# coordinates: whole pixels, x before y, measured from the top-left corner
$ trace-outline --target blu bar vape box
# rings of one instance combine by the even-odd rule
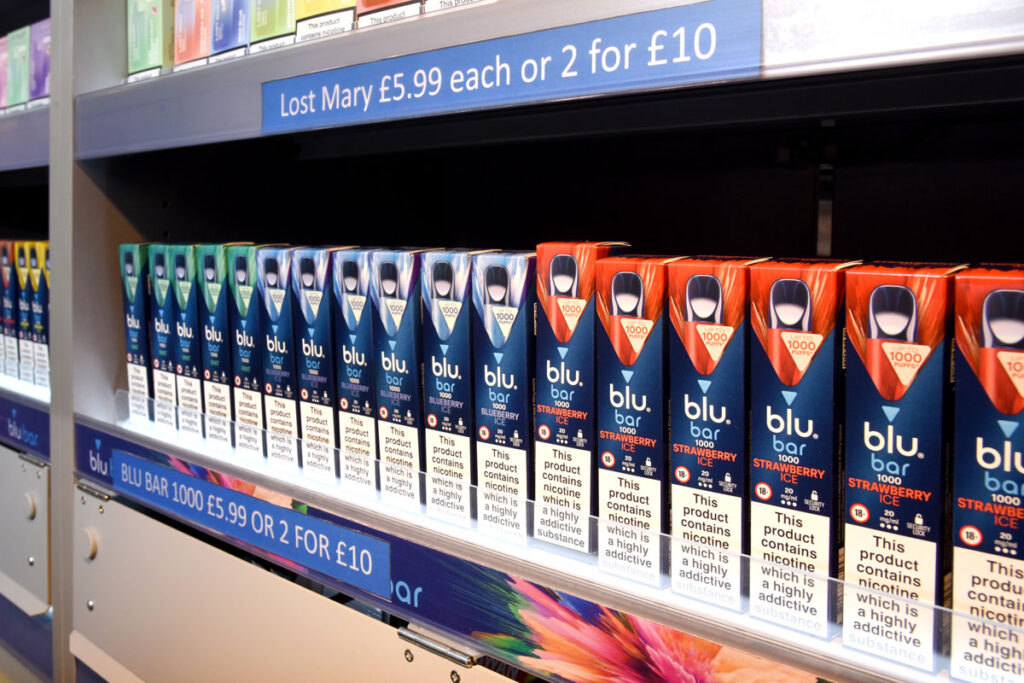
[[[15,241],[0,241],[0,275],[2,282],[3,368],[4,374],[15,378],[19,377],[18,332],[18,282],[15,267]]]
[[[600,462],[598,477],[599,566],[606,571],[652,585],[660,585],[665,562],[660,535],[668,530],[667,425],[668,406],[666,313],[667,267],[676,257],[618,256],[598,260],[596,273],[597,313],[601,324],[597,334],[597,446]]]
[[[377,426],[381,473],[381,501],[410,510],[419,511],[421,500],[420,472],[423,468],[421,318],[421,291],[419,281],[423,250],[403,249],[399,250],[375,250],[370,254],[376,399],[378,406]]]
[[[49,257],[49,241],[38,241],[32,243],[29,279],[32,291],[31,304],[31,333],[33,345],[33,379],[36,386],[49,387],[50,373],[49,350],[49,292],[50,288]]]
[[[1018,681],[1024,673],[1020,630],[1024,622],[1024,602],[1021,598],[1024,568],[1024,432],[1024,266],[985,264],[959,272],[955,277],[954,360],[955,394],[953,507],[952,516],[953,570],[953,624],[950,663],[951,677],[964,680]],[[963,612],[971,619],[954,615]]]
[[[934,652],[944,650],[935,612],[919,605],[889,600],[873,591],[880,591],[925,604],[946,605],[944,583],[949,570],[947,513],[951,403],[949,323],[952,310],[952,274],[961,267],[945,264],[874,263],[846,271],[846,461],[845,522],[846,584],[843,602],[844,641],[855,647],[930,671],[934,669]]]
[[[472,337],[471,269],[474,252],[466,250],[430,251],[422,255],[421,291],[425,315],[423,335],[425,436],[426,506],[427,514],[468,526],[474,518],[471,487],[474,480],[474,413]]]
[[[32,290],[30,282],[30,259],[33,253],[32,242],[18,241],[15,245],[16,260],[17,300],[18,314],[17,321],[18,343],[18,363],[19,377],[23,382],[34,383],[34,348],[32,340],[31,321],[31,310]]]
[[[231,245],[226,248],[229,294],[227,303],[231,351],[231,369],[233,373],[233,405],[235,424],[235,448],[238,455],[247,460],[261,460],[264,456],[263,363],[264,340],[261,316],[262,302],[258,294],[258,272],[256,255],[260,247],[252,245]]]
[[[7,39],[8,56],[7,69],[7,106],[13,106],[26,103],[29,99],[30,79],[30,67],[29,63],[30,47],[30,27],[26,26],[8,34]]]
[[[244,50],[248,42],[249,30],[249,0],[218,0],[212,3],[212,35],[210,51],[212,55],[239,49]]]
[[[296,402],[298,396],[292,296],[290,288],[291,259],[294,247],[261,247],[257,252],[258,284],[261,305],[262,363],[267,439],[267,456],[269,464],[279,469],[297,473],[301,466],[298,440],[300,436]]]
[[[201,437],[203,433],[202,416],[202,355],[198,311],[198,293],[196,285],[196,254],[194,245],[170,245],[167,250],[171,268],[171,285],[175,326],[174,362],[177,384],[178,414],[178,427],[181,432]]]
[[[175,24],[174,62],[176,65],[203,58],[209,55],[211,44],[211,0],[174,0]]]
[[[128,396],[129,418],[135,420],[149,420],[149,400],[151,396],[151,385],[149,376],[150,352],[148,322],[149,318],[148,307],[150,296],[147,263],[148,244],[123,244],[118,247],[121,276],[125,325],[125,343],[127,362]]]
[[[300,429],[303,436],[302,452],[303,470],[306,477],[328,484],[337,484],[338,465],[336,461],[337,435],[335,427],[336,377],[334,365],[330,271],[332,255],[344,253],[347,248],[298,248],[292,251],[291,281],[296,309],[297,364],[300,405]]]
[[[29,99],[48,97],[50,93],[50,67],[51,33],[50,19],[48,18],[31,25],[30,30],[30,59]]]
[[[171,289],[171,272],[173,260],[170,254],[170,246],[165,244],[151,244],[147,251],[151,293],[150,312],[152,327],[151,347],[153,374],[154,421],[158,424],[173,429],[177,429],[177,382],[175,377],[176,327],[174,304],[174,295]]]
[[[370,299],[372,249],[353,249],[333,253],[332,258],[332,276],[335,367],[337,372],[338,418],[338,435],[340,450],[340,479],[345,486],[367,496],[375,496],[377,488],[377,459],[375,372],[376,363],[372,332],[373,328]]]
[[[597,512],[594,490],[596,485],[595,452],[596,419],[595,304],[596,262],[626,245],[616,242],[550,242],[537,245],[537,256],[536,427],[534,434],[536,498],[532,531],[536,538],[579,551],[590,552],[595,545],[590,517]]]
[[[478,528],[483,533],[522,543],[527,542],[530,526],[528,499],[533,499],[532,419],[534,414],[534,385],[536,256],[531,252],[492,252],[472,256],[472,293],[475,312],[472,337],[474,357]]]
[[[202,244],[195,247],[199,290],[198,305],[199,322],[202,332],[201,341],[203,410],[205,414],[206,428],[205,432],[207,440],[229,449],[232,445],[231,423],[232,413],[231,383],[233,378],[231,333],[229,319],[229,303],[227,251],[229,244]]]
[[[174,9],[172,0],[127,0],[127,73],[132,74],[173,64],[175,39],[174,30]]]
[[[747,445],[749,325],[747,319],[749,280],[749,266],[764,259],[697,257],[674,262],[668,266],[668,289],[670,321],[669,350],[671,412],[670,416],[671,504],[671,580],[673,591],[739,610],[746,585],[746,572],[739,554],[748,552]]]
[[[421,5],[420,0],[369,0],[356,0],[356,10],[359,28],[384,24],[419,15],[421,11]]]
[[[824,577],[839,577],[843,530],[841,522],[842,466],[841,420],[843,413],[842,370],[844,270],[857,262],[777,259],[750,267],[750,322],[756,338],[750,349],[751,525],[750,608],[753,615],[820,637],[827,637],[836,618],[836,589]]]
[[[251,0],[252,4],[250,32],[250,39],[253,43],[294,33],[295,29],[295,0]]]

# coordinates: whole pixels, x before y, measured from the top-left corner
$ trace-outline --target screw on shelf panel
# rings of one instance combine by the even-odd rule
[[[33,556],[29,556],[31,557],[28,557],[28,562],[29,566],[34,566],[35,564],[35,559]]]
[[[453,670],[450,673],[450,679],[452,683],[460,683],[461,678],[457,671]]]
[[[95,604],[94,600],[89,600],[87,603],[87,608],[90,612],[94,610]]]
[[[411,662],[414,660],[414,656],[411,650],[407,649],[406,649],[404,653],[404,656],[407,662]]]

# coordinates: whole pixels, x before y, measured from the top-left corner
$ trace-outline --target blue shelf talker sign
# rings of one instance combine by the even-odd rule
[[[529,103],[660,88],[704,82],[757,77],[761,63],[762,17],[760,0],[709,0],[695,4],[646,12],[453,47],[268,82],[262,85],[262,133],[267,134]]]
[[[232,490],[150,462],[114,449],[110,463],[114,490],[153,508],[251,545],[387,600],[391,596],[390,563],[390,544],[383,540],[280,507]]]
[[[49,413],[45,412],[0,395],[0,441],[16,449],[28,452],[48,460],[50,453]]]

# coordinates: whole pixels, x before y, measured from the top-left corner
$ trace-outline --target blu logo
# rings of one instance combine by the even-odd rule
[[[807,444],[781,439],[776,435],[795,436],[801,439],[812,438],[818,438],[814,431],[814,420],[809,418],[804,425],[801,419],[793,416],[792,408],[787,408],[784,415],[774,413],[770,404],[766,408],[766,427],[773,434],[772,441],[774,450],[778,453],[794,455],[803,455]]]
[[[685,417],[690,420],[690,429],[691,437],[708,440],[718,440],[721,428],[706,426],[697,423],[730,424],[725,406],[719,407],[709,403],[707,396],[702,396],[700,402],[693,401],[688,394],[684,394],[683,408]]]
[[[558,366],[552,365],[551,360],[546,360],[545,374],[548,382],[551,384],[550,389],[552,400],[568,401],[572,400],[575,392],[575,389],[565,389],[557,385],[566,385],[572,387],[577,387],[581,386],[580,371],[567,368],[565,362],[560,362]]]

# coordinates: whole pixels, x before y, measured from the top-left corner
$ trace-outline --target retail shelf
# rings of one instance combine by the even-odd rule
[[[257,137],[262,134],[261,90],[264,83],[344,67],[620,16],[626,6],[613,0],[576,0],[554,3],[541,0],[497,1],[426,15],[390,25],[376,27],[80,95],[76,113],[76,157],[85,159]],[[879,0],[812,3],[801,0],[766,0],[761,7],[760,80],[777,82],[781,78],[1017,55],[1024,49],[1024,6],[1005,0],[886,3]],[[707,88],[686,103],[643,100],[643,109],[632,106],[636,97],[601,98],[610,108],[595,117],[557,116],[562,108],[540,108],[555,118],[528,119],[529,131],[513,120],[508,130],[475,131],[472,123],[454,137],[460,142],[486,135],[496,138],[597,133],[609,130],[648,130],[696,123],[745,121],[917,106],[934,106],[1024,99],[1013,78],[999,67],[990,79],[973,73],[959,81],[925,89],[918,82],[890,81],[875,89],[844,83],[839,89],[807,97],[800,84],[783,87],[774,83],[767,89],[711,88],[719,97],[709,104]],[[645,0],[627,5],[630,14],[688,4],[675,0]],[[449,132],[440,131],[441,142],[432,142],[435,131],[417,131],[421,144],[450,144]],[[572,99],[572,92],[556,93],[532,103]],[[707,0],[707,8],[722,0]],[[642,84],[632,94],[646,90]]]
[[[0,114],[0,171],[47,166],[49,162],[49,106],[32,103],[31,107],[19,106],[18,111],[7,110]]]
[[[11,377],[0,376],[0,441],[14,449],[28,453],[48,460],[50,455],[50,393],[48,389],[36,386]]]
[[[730,611],[675,594],[664,584],[652,587],[602,572],[595,556],[571,553],[534,541],[521,546],[482,536],[479,532],[385,506],[375,499],[347,495],[293,476],[268,471],[265,464],[229,459],[197,441],[138,422],[106,423],[81,416],[77,417],[77,467],[79,474],[147,506],[151,501],[118,489],[119,476],[111,471],[113,458],[135,458],[166,466],[209,483],[245,482],[275,504],[324,511],[313,515],[384,539],[391,547],[391,567],[431,565],[444,555],[564,593],[620,612],[650,620],[706,640],[833,680],[929,680],[931,675],[845,648],[840,637],[820,639],[752,618],[749,613]],[[200,515],[178,514],[174,508],[156,505],[155,510],[274,561],[283,561],[243,538],[226,534]],[[409,619],[426,619],[431,626],[448,630],[454,627],[435,616],[404,612],[400,604],[388,605],[369,593],[355,594]],[[458,587],[445,600],[468,600]],[[294,569],[293,558],[286,557],[283,566]],[[445,612],[461,612],[446,601]],[[120,391],[118,401],[126,401],[126,394]],[[949,615],[935,613],[940,621]]]

